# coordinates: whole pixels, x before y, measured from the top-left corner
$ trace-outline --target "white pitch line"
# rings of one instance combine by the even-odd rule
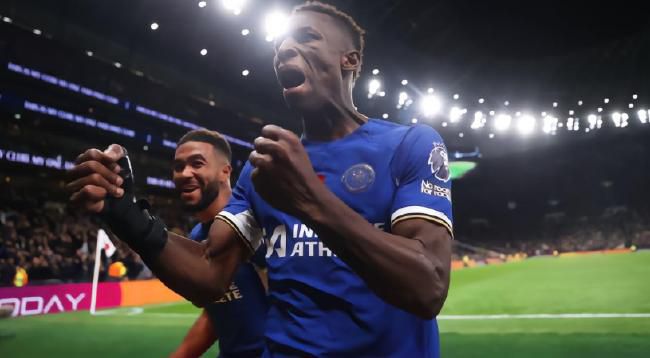
[[[101,316],[114,315],[125,315],[129,316],[134,315],[138,315],[140,314],[145,310],[141,307],[131,307],[129,308],[122,308],[110,309],[98,311],[95,312],[95,315]]]
[[[565,314],[505,314],[483,315],[441,315],[436,318],[439,320],[488,320],[511,319],[577,319],[606,318],[650,318],[650,313],[569,313]]]

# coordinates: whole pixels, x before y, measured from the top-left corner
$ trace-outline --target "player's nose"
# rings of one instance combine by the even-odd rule
[[[277,55],[278,65],[284,63],[297,56],[298,52],[295,47],[294,41],[287,39],[282,43],[278,49]]]

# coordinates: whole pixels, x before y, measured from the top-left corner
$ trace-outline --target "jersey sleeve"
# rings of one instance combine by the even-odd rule
[[[224,209],[214,219],[221,220],[228,224],[247,245],[253,254],[260,246],[262,241],[262,231],[254,215],[251,205],[251,195],[254,190],[251,179],[252,166],[247,162],[242,171],[235,187],[232,192],[231,199]]]
[[[391,209],[391,227],[401,221],[416,218],[424,219],[439,224],[446,228],[453,237],[452,207],[451,196],[451,178],[447,150],[441,137],[433,128],[423,125],[418,125],[409,129],[398,146],[391,162],[391,171],[397,187]]]

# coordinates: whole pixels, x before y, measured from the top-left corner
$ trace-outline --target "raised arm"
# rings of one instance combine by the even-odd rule
[[[437,173],[446,161],[446,153],[441,140],[433,129],[417,128],[400,145],[393,160],[396,164],[392,174],[399,183],[392,206],[391,233],[376,228],[331,192],[317,177],[306,153],[298,138],[290,132],[275,126],[265,126],[261,136],[255,140],[255,150],[250,157],[250,161],[256,168],[252,175],[256,191],[269,203],[278,209],[295,216],[312,228],[329,248],[358,274],[375,293],[386,301],[411,313],[427,319],[435,317],[443,306],[448,291],[451,253],[451,207],[450,184],[446,171],[443,180],[436,178]],[[438,189],[443,197],[421,190],[424,183]],[[432,150],[432,145],[438,145],[441,156]]]
[[[125,154],[121,146],[112,145],[106,152],[95,149],[90,149],[78,157],[74,168],[69,171],[70,181],[67,185],[73,203],[92,213],[99,214],[112,232],[119,238],[124,241],[141,256],[147,265],[165,285],[195,304],[201,306],[219,299],[227,289],[239,264],[248,257],[250,250],[230,226],[221,220],[215,220],[206,241],[198,243],[167,231],[161,219],[149,215],[147,207],[135,201],[132,189],[132,171],[128,162],[124,160]]]

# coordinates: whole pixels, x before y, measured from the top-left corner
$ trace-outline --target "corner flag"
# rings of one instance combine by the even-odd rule
[[[97,286],[98,288],[99,273],[102,249],[107,257],[111,257],[115,253],[116,249],[115,245],[112,242],[105,231],[103,229],[99,229],[97,236],[97,243],[95,253],[95,263],[93,277],[92,287],[91,302],[90,313],[94,315],[96,310]]]

